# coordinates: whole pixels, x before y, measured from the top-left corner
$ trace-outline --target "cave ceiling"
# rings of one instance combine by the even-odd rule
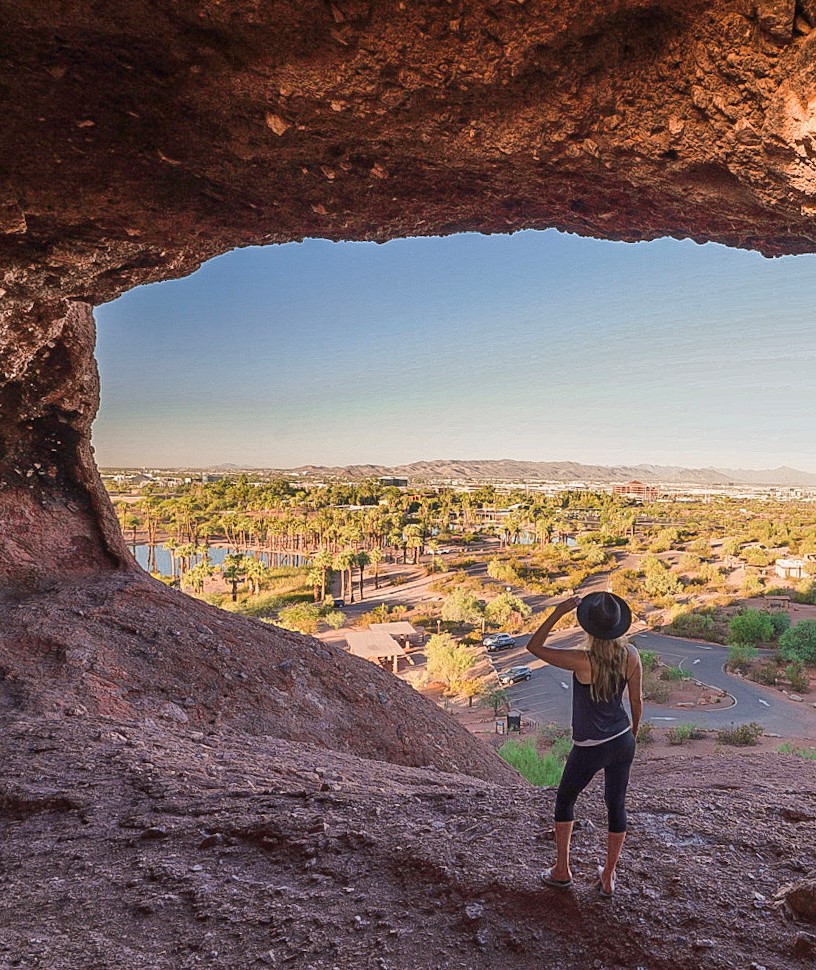
[[[550,227],[610,239],[635,240],[671,235],[758,249],[769,256],[816,249],[816,145],[816,1],[666,0],[380,2],[361,0],[205,0],[201,3],[14,0],[3,4],[0,76],[4,112],[0,222],[0,286],[7,309],[35,300],[107,301],[137,283],[178,276],[229,247],[311,238],[384,240],[400,236]]]

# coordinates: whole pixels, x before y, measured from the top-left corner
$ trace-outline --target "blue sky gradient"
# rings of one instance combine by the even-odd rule
[[[199,466],[228,462],[250,466],[287,467],[303,464],[396,463],[435,458],[503,458],[758,468],[786,464],[816,472],[812,412],[816,394],[816,256],[769,259],[747,252],[668,239],[632,245],[531,230],[510,236],[469,235],[399,240],[384,245],[319,241],[235,251],[210,262],[186,279],[141,287],[96,310],[103,401],[93,438],[100,465]]]

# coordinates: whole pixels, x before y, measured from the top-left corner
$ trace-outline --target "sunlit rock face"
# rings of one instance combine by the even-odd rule
[[[93,472],[88,435],[96,397],[88,306],[110,299],[135,284],[187,274],[205,259],[234,246],[318,237],[381,240],[406,235],[553,227],[611,239],[646,239],[668,234],[759,249],[769,255],[815,250],[816,4],[813,0],[600,0],[588,3],[530,0],[368,2],[364,0],[245,0],[87,3],[20,0],[5,10],[0,65],[4,107],[0,216],[1,514],[41,524],[76,519],[53,547],[52,563],[121,568],[127,561]],[[36,577],[48,541],[27,550],[5,530],[0,538],[0,573]]]

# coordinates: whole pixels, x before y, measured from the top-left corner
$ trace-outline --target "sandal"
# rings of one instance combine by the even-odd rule
[[[564,880],[559,880],[552,877],[552,868],[547,868],[541,875],[541,879],[545,886],[560,889],[567,889],[571,887],[573,882],[572,879]]]
[[[603,866],[599,865],[597,869],[598,881],[598,887],[602,896],[606,897],[610,897],[614,894],[616,881],[616,876],[613,874],[610,891],[606,891],[604,888],[602,875],[603,873]]]

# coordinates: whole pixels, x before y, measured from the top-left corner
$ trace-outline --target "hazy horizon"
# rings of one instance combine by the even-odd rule
[[[390,463],[368,460],[337,465],[319,461],[311,461],[289,466],[277,465],[241,464],[234,462],[212,462],[200,465],[179,463],[164,465],[152,463],[126,464],[97,463],[102,470],[115,468],[175,470],[179,469],[204,471],[227,468],[239,470],[274,471],[286,471],[309,467],[320,468],[351,468],[355,467],[398,468],[421,464],[469,464],[530,462],[543,464],[566,465],[605,468],[673,468],[694,471],[742,472],[751,473],[769,473],[777,471],[794,471],[810,475],[815,474],[804,469],[783,465],[772,468],[758,468],[719,466],[695,466],[682,463],[634,462],[621,461],[614,464],[590,461],[579,461],[572,459],[521,459],[505,456],[498,458],[467,458],[459,456],[447,458],[420,458],[409,461],[399,461]]]
[[[508,236],[464,235],[396,240],[385,245],[320,241],[235,251],[209,262],[188,278],[139,288],[96,310],[103,405],[92,436],[100,465],[111,467],[204,467],[222,464],[260,468],[290,468],[303,465],[408,464],[431,454],[479,454],[479,460],[563,461],[607,465],[645,464],[763,470],[785,466],[816,473],[808,405],[816,396],[816,338],[811,309],[816,302],[816,258],[807,255],[769,261],[754,253],[669,239],[637,244],[613,243],[556,233],[527,231]]]

